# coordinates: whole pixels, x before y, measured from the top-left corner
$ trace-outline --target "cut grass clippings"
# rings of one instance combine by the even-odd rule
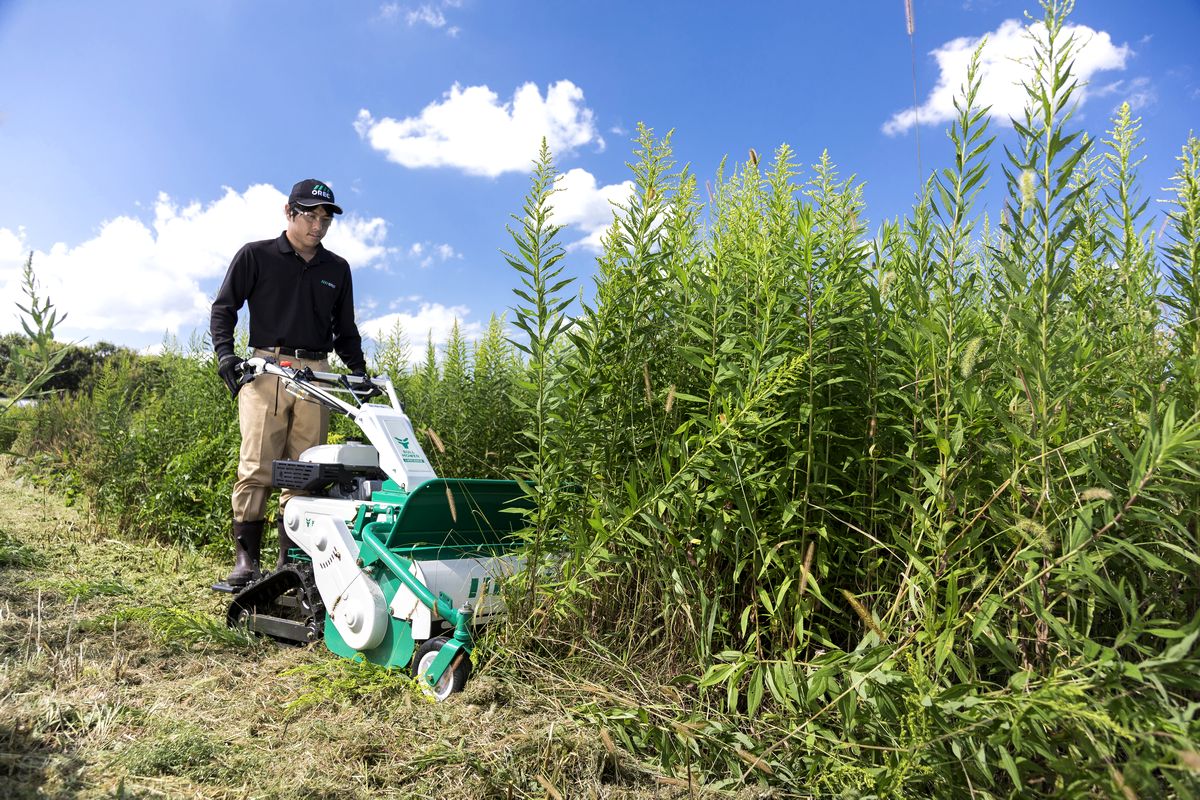
[[[339,659],[320,646],[277,646],[224,627],[226,597],[208,588],[227,565],[201,554],[114,538],[78,509],[66,507],[59,498],[16,479],[7,463],[0,466],[0,555],[0,624],[0,797],[378,798],[575,797],[631,798],[713,796],[655,780],[648,769],[615,766],[615,754],[595,728],[577,720],[531,680],[527,686],[483,671],[447,703],[430,703],[406,674]]]

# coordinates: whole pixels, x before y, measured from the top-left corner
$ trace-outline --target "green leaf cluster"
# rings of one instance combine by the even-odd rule
[[[1197,533],[1200,199],[1195,140],[1187,143],[1168,203],[1165,246],[1159,246],[1138,183],[1139,121],[1123,106],[1100,142],[1074,126],[1076,43],[1068,34],[1069,3],[1049,2],[1035,27],[1026,109],[996,171],[987,109],[979,107],[980,52],[974,54],[950,132],[950,165],[933,173],[909,216],[868,233],[860,183],[842,176],[826,152],[805,173],[788,147],[717,173],[702,204],[690,168],[675,165],[670,138],[640,127],[635,144],[630,198],[615,207],[591,294],[568,320],[552,242],[553,162],[542,150],[511,265],[519,272],[532,418],[518,476],[538,479],[529,548],[543,560],[509,596],[522,624],[510,645],[541,648],[547,671],[578,681],[579,649],[687,688],[665,706],[637,685],[585,709],[591,718],[669,773],[734,785],[747,781],[859,796],[1190,796],[1200,789],[1193,771],[1200,580]],[[998,225],[974,211],[974,201],[994,173],[1003,179],[1006,198]]]

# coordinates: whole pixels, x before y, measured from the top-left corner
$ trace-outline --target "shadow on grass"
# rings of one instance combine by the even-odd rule
[[[18,800],[51,796],[62,798],[74,797],[78,787],[77,778],[84,766],[84,761],[71,749],[63,749],[45,737],[32,733],[24,720],[18,719],[0,720],[0,797]]]

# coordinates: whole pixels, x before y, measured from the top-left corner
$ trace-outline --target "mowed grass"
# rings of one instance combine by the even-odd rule
[[[98,523],[52,494],[22,482],[5,462],[0,475],[0,797],[380,798],[579,797],[627,798],[708,796],[634,763],[601,732],[581,726],[544,687],[524,686],[479,669],[464,693],[441,705],[428,702],[403,677],[337,659],[321,647],[284,647],[231,635],[224,627],[224,598],[207,588],[227,565],[206,555],[114,538]]]

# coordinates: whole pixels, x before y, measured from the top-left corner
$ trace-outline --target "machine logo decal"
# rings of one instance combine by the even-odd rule
[[[410,447],[410,438],[406,437],[392,436],[393,440],[400,445],[402,451],[400,455],[403,462],[407,464],[426,464],[425,459],[419,452],[413,451]]]

